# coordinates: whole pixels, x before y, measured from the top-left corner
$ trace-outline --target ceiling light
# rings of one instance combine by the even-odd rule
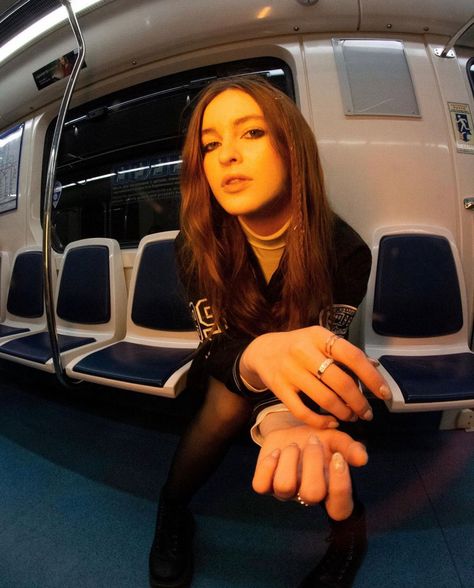
[[[44,17],[38,20],[11,39],[0,48],[0,64],[16,52],[64,21],[68,18],[66,7],[62,6]],[[71,6],[75,13],[77,13],[99,2],[101,0],[71,0]]]

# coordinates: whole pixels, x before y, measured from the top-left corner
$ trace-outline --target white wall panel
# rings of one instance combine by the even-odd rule
[[[468,153],[459,152],[456,147],[456,143],[451,123],[448,102],[468,104],[472,116],[474,116],[474,101],[473,94],[469,85],[465,68],[468,56],[474,57],[474,49],[460,49],[464,56],[461,60],[440,58],[434,54],[434,50],[441,46],[432,39],[428,47],[428,55],[433,65],[440,89],[442,100],[443,114],[449,133],[450,152],[455,172],[457,199],[456,211],[459,230],[459,246],[461,253],[463,268],[468,294],[468,303],[470,311],[470,323],[474,328],[474,210],[465,210],[463,202],[465,198],[474,197],[474,152]]]
[[[462,199],[474,187],[474,155],[456,153],[446,104],[447,100],[462,102],[467,100],[466,86],[455,61],[435,64],[436,74],[431,62],[431,49],[425,46],[423,38],[409,37],[405,39],[405,47],[421,114],[421,119],[390,117],[345,117],[330,39],[315,36],[305,41],[305,51],[314,126],[322,158],[328,192],[334,208],[356,228],[368,243],[372,242],[374,231],[380,226],[411,224],[440,226],[451,232],[461,253],[468,291],[468,304],[472,318],[473,284],[473,249],[472,214],[462,208]],[[442,79],[443,91],[439,88],[438,79]]]
[[[361,20],[360,31],[385,31],[411,33],[424,33],[429,32],[435,34],[452,35],[474,15],[474,0],[360,0]]]

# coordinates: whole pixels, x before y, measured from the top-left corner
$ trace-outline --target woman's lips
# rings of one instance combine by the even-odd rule
[[[244,188],[252,181],[250,177],[242,175],[227,175],[222,179],[221,186],[225,191],[230,192],[235,192],[239,191]]]

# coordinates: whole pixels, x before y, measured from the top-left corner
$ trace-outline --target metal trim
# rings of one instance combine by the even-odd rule
[[[43,211],[43,260],[45,307],[52,352],[52,358],[56,374],[61,383],[67,386],[70,381],[65,374],[60,355],[54,308],[54,296],[52,283],[52,257],[51,238],[52,226],[51,222],[53,194],[59,145],[66,115],[72,94],[85,57],[85,43],[75,14],[71,6],[70,0],[60,0],[67,10],[70,23],[78,44],[78,55],[69,79],[61,102],[51,145],[47,173]]]
[[[451,58],[455,57],[455,53],[451,50],[455,45],[457,41],[470,27],[474,25],[474,16],[469,20],[450,38],[445,46],[442,50],[438,49],[434,51],[435,55],[441,58]]]

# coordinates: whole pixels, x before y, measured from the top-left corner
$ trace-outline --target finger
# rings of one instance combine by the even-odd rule
[[[254,476],[252,482],[252,487],[257,493],[264,494],[273,492],[273,479],[274,473],[277,467],[280,454],[281,453],[279,449],[275,449],[269,454],[261,459],[259,458],[256,465]]]
[[[344,339],[340,338],[333,344],[331,352],[332,358],[339,362],[344,364],[351,369],[364,384],[367,388],[379,398],[386,400],[391,399],[391,392],[388,384],[365,354],[361,350]],[[325,335],[319,334],[322,339]]]
[[[354,411],[348,406],[350,398],[349,391],[356,394],[360,397],[359,408],[362,402],[368,405],[366,400],[352,379],[337,368],[332,365],[328,368],[324,375],[334,368],[341,374],[343,382],[348,389],[352,386],[353,391],[349,390],[346,394],[347,398],[344,398],[335,387],[331,390],[322,379],[318,380],[315,376],[317,371],[317,363],[306,358],[303,365],[301,357],[299,363],[295,362],[287,366],[286,376],[296,388],[302,391],[320,406],[341,420],[348,421],[354,418]]]
[[[373,416],[372,410],[368,401],[361,391],[354,379],[333,362],[324,372],[320,378],[321,383],[336,393],[338,398],[342,400],[354,413],[364,420],[372,420]]]
[[[334,363],[324,366],[329,360],[317,347],[310,345],[299,345],[292,348],[292,360],[285,362],[286,378],[326,410],[341,420],[352,421],[355,414],[366,420],[371,420],[373,416],[369,403],[354,380]],[[320,374],[320,369],[324,367],[324,371]],[[334,345],[339,344],[338,339]]]
[[[324,453],[322,445],[316,435],[311,435],[306,446],[303,450],[302,458],[301,479],[299,490],[299,495],[303,501],[310,504],[314,504],[321,501],[325,498],[327,491],[327,487],[324,462]]]
[[[296,443],[293,443],[282,449],[273,479],[273,492],[276,497],[285,500],[293,498],[297,492],[298,484],[298,467],[300,456],[300,450]]]
[[[323,433],[326,437],[324,439],[326,443],[330,454],[341,453],[343,457],[350,465],[358,467],[364,466],[368,461],[368,455],[366,449],[362,443],[353,440],[352,436],[340,431],[328,431]]]
[[[312,427],[320,429],[332,429],[336,428],[340,425],[337,420],[330,416],[319,415],[309,408],[304,405],[295,388],[291,387],[286,388],[280,387],[277,390],[276,386],[273,390],[274,394],[283,402],[293,415],[296,418]]]
[[[355,409],[361,417],[369,409],[369,405],[352,378],[334,365],[329,365],[324,372],[324,376],[332,372],[339,378],[331,377],[332,385],[328,384],[319,373],[319,369],[329,359],[323,355],[315,344],[295,345],[291,349],[291,358],[285,362],[285,377],[287,381],[303,392],[323,408],[341,420],[348,421],[353,420]],[[320,330],[327,332],[324,328]]]
[[[335,453],[332,458],[329,467],[329,473],[328,496],[326,500],[326,507],[328,515],[335,520],[343,520],[349,517],[353,509],[352,488],[348,465],[340,453]]]

